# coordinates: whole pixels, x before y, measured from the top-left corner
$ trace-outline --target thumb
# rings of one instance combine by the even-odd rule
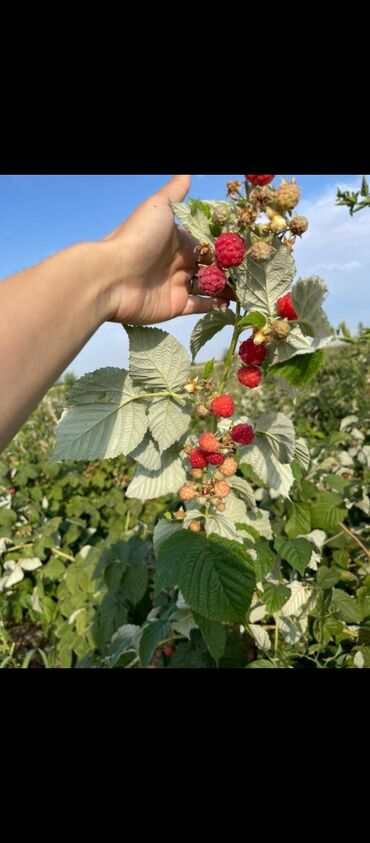
[[[184,200],[191,186],[191,175],[175,175],[160,189],[159,193],[165,196],[171,202],[180,202]]]

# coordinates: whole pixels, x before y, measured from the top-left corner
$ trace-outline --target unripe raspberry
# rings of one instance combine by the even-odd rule
[[[280,216],[279,211],[274,208],[275,207],[269,206],[267,206],[265,211],[268,218],[271,222],[276,216]]]
[[[193,500],[196,496],[196,491],[194,485],[190,483],[186,483],[180,488],[179,493],[180,500],[185,501],[189,501]]]
[[[238,266],[242,263],[245,253],[245,245],[244,241],[239,234],[230,232],[220,235],[215,242],[215,253],[217,262],[221,267],[226,268]]]
[[[198,274],[199,283],[199,287],[202,293],[213,296],[217,295],[223,291],[227,283],[227,278],[224,272],[218,267],[214,265],[210,265],[200,270]]]
[[[267,347],[263,344],[255,344],[253,339],[252,337],[242,342],[239,348],[239,355],[243,363],[250,365],[256,365],[258,366],[262,364],[267,354]]]
[[[200,521],[194,520],[189,523],[188,529],[192,531],[193,532],[200,532],[201,530],[201,526],[199,522]]]
[[[224,476],[225,475],[221,474],[220,470],[218,470],[214,472],[213,476],[213,480],[223,480],[224,478]]]
[[[199,445],[204,452],[212,453],[218,450],[220,446],[218,441],[215,435],[211,433],[206,432],[201,434],[199,438]]]
[[[222,465],[225,459],[224,455],[220,453],[212,453],[208,455],[207,456],[207,461],[208,465]]]
[[[243,385],[251,389],[258,387],[260,385],[262,378],[262,374],[259,368],[252,366],[243,367],[237,371],[237,375],[239,382]]]
[[[194,468],[205,468],[207,464],[206,458],[201,449],[200,448],[196,448],[192,450],[192,451],[189,457],[189,461],[193,469]]]
[[[298,316],[292,302],[292,297],[290,292],[284,296],[278,299],[276,303],[276,306],[278,314],[281,318],[285,319],[285,318],[291,321],[297,320]]]
[[[222,502],[217,504],[216,505],[216,509],[220,512],[224,512],[226,510],[226,506]]]
[[[283,181],[276,194],[276,201],[281,211],[291,210],[296,207],[300,199],[300,189],[294,181],[290,182]]]
[[[223,481],[216,481],[214,484],[214,493],[217,497],[222,498],[227,497],[231,490],[229,485],[226,481],[222,480]]]
[[[229,477],[234,476],[238,468],[238,463],[232,457],[227,457],[224,462],[220,469],[220,471],[225,477]]]
[[[185,513],[182,507],[174,514],[175,519],[178,521],[183,521],[185,517]]]
[[[231,435],[234,442],[238,444],[244,445],[248,445],[252,443],[254,439],[254,433],[253,429],[249,424],[242,424],[235,425],[231,430]]]
[[[212,222],[217,225],[221,227],[226,225],[230,222],[231,218],[231,210],[228,204],[220,205],[213,210],[212,217]]]
[[[283,340],[287,338],[291,331],[291,328],[287,319],[279,320],[274,322],[271,326],[271,334],[274,339],[278,340]]]
[[[201,404],[196,407],[196,411],[197,415],[201,418],[204,418],[209,415],[209,411],[205,404]]]
[[[308,227],[308,219],[303,216],[294,216],[290,221],[289,226],[290,230],[293,234],[297,236],[301,236],[307,231]]]
[[[245,175],[246,180],[248,180],[251,184],[259,186],[263,186],[267,185],[271,183],[275,177],[275,175]]]
[[[211,411],[215,416],[220,417],[226,418],[230,417],[234,414],[235,408],[234,402],[231,396],[227,394],[223,394],[225,395],[218,396],[213,399],[210,406]]]
[[[191,380],[186,384],[184,388],[187,393],[190,394],[195,394],[199,389],[198,380],[197,378],[192,380]]]
[[[192,452],[193,448],[193,446],[189,444],[190,445],[186,445],[183,450],[184,450],[184,453],[189,456]]]
[[[194,479],[198,479],[202,478],[203,474],[203,469],[199,468],[197,468],[192,470],[192,476]]]
[[[276,215],[271,222],[270,227],[272,232],[276,234],[281,232],[285,230],[286,229],[288,224],[284,217],[280,215]]]
[[[251,259],[257,262],[262,262],[267,260],[271,257],[273,250],[271,245],[263,241],[259,241],[254,244],[249,250],[248,255]]]

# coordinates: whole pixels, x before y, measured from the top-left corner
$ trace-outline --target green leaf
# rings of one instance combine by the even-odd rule
[[[361,189],[361,196],[366,197],[370,196],[369,195],[369,188],[367,180],[365,176],[362,178]]]
[[[278,585],[268,582],[264,582],[263,585],[264,589],[263,596],[263,600],[268,610],[273,615],[281,609],[291,596],[291,592],[289,588],[284,585]]]
[[[293,539],[303,534],[309,533],[311,529],[311,506],[307,503],[292,503],[290,509],[290,516],[285,525],[285,531],[289,538]]]
[[[207,362],[204,367],[203,374],[203,378],[206,379],[210,378],[213,372],[214,368],[215,361],[214,358],[213,359]]]
[[[257,582],[260,582],[271,572],[275,562],[275,555],[272,551],[266,539],[261,538],[260,540],[256,542],[254,546],[257,556],[256,560],[253,562],[255,569]]]
[[[334,587],[340,579],[340,575],[337,570],[328,567],[324,565],[319,567],[316,576],[316,581],[319,588],[323,589],[328,590]]]
[[[289,562],[290,565],[302,575],[303,575],[312,555],[312,546],[310,542],[303,538],[298,538],[288,541],[278,536],[275,541],[274,546],[276,550],[283,559]]]
[[[190,368],[190,362],[185,349],[175,338],[163,330],[156,328],[130,327],[124,326],[129,338],[130,343],[129,372],[131,377],[136,383],[148,388],[160,388],[172,391],[184,385],[188,379]]]
[[[224,627],[220,622],[212,621],[194,612],[194,618],[203,635],[204,640],[211,655],[217,665],[224,653],[226,642],[226,632]]]
[[[167,450],[161,457],[161,469],[151,472],[141,466],[137,466],[135,476],[127,488],[126,493],[126,498],[136,498],[142,501],[151,500],[173,493],[177,493],[180,487],[185,483],[186,477],[186,473],[182,461],[177,454]]]
[[[242,547],[235,542],[212,536],[208,538],[203,534],[184,531],[168,539],[161,545],[158,556],[156,579],[156,593],[165,588],[177,585],[192,609],[210,620],[237,622],[242,621],[250,604],[255,586],[255,575]]]
[[[331,606],[335,612],[337,612],[344,621],[350,623],[361,623],[362,619],[362,613],[361,608],[357,600],[353,597],[352,597],[344,591],[340,589],[334,589],[333,592]]]
[[[279,239],[275,237],[274,242],[275,251],[271,259],[259,264],[247,258],[237,272],[237,281],[236,288],[239,300],[243,307],[249,309],[254,309],[267,316],[273,316],[276,301],[289,290],[295,271],[295,266],[291,255],[286,247],[281,244]]]
[[[265,659],[257,659],[247,665],[246,664],[246,669],[259,668],[264,669],[271,668],[275,668],[276,666],[271,662]]]
[[[261,436],[256,436],[252,445],[245,449],[240,458],[239,463],[241,467],[247,464],[253,471],[260,481],[273,489],[283,497],[288,497],[293,481],[292,469],[289,465],[280,463],[273,454],[269,445],[268,441]]]
[[[156,557],[160,547],[162,543],[174,533],[180,529],[180,525],[179,522],[175,522],[164,519],[160,519],[155,526],[153,536],[153,546]]]
[[[196,621],[190,608],[178,608],[171,616],[172,627],[174,632],[184,636],[190,640],[191,636],[191,631],[198,626]]]
[[[186,203],[171,203],[170,204],[175,215],[182,226],[186,227],[188,219],[189,219],[191,210],[190,205]]]
[[[261,313],[252,311],[240,319],[238,323],[237,323],[239,328],[244,327],[251,326],[259,329],[263,328],[266,323],[266,317]]]
[[[115,368],[107,368],[85,375],[73,385],[69,398],[69,409],[63,413],[57,428],[55,448],[51,457],[52,461],[69,459],[78,460],[86,460],[112,458],[122,454],[126,455],[142,441],[147,429],[147,421],[145,404],[137,399],[139,391],[133,384],[126,371]]]
[[[191,216],[195,216],[197,211],[198,210],[202,211],[209,220],[212,214],[211,207],[207,203],[200,200],[191,198],[189,196],[189,200],[190,210]]]
[[[130,601],[135,606],[139,603],[144,596],[146,592],[148,584],[148,570],[146,566],[140,562],[130,564],[122,579],[122,589],[126,599]]]
[[[172,630],[171,622],[168,617],[168,611],[161,618],[150,622],[144,629],[141,637],[139,650],[140,660],[144,668],[148,666],[154,651],[160,643],[170,637]]]
[[[297,387],[302,387],[311,381],[318,373],[322,367],[325,361],[325,356],[323,350],[319,350],[311,354],[304,354],[293,357],[287,362],[277,363],[270,368],[271,374],[280,376],[286,380],[291,385]]]
[[[251,508],[256,510],[256,502],[254,493],[253,489],[249,483],[245,479],[240,477],[237,475],[233,475],[232,477],[226,478],[230,486],[247,505]]]
[[[189,426],[190,422],[192,409],[189,402],[183,405],[180,405],[170,397],[153,399],[149,408],[149,426],[153,437],[157,442],[161,452],[165,451],[185,434]]]
[[[137,448],[130,452],[129,456],[149,471],[155,471],[161,468],[161,456],[158,445],[153,440],[148,433]]]
[[[210,312],[197,322],[192,332],[190,340],[190,347],[193,359],[194,360],[201,348],[221,330],[227,325],[234,325],[235,321],[235,314],[229,309],[224,310],[215,310]]]
[[[310,464],[311,458],[309,449],[304,439],[298,438],[296,441],[294,456],[295,460],[297,460],[300,465],[306,472]]]
[[[327,294],[327,288],[325,284],[320,278],[315,276],[300,280],[292,287],[292,302],[297,312],[300,321],[306,322],[304,334],[299,325],[295,325],[285,341],[271,344],[272,363],[281,363],[297,355],[311,354],[328,344],[331,340],[331,329],[325,313],[322,307],[322,302]],[[308,328],[314,336],[308,335]]]
[[[336,493],[330,492],[321,492],[311,504],[311,519],[312,527],[322,529],[326,531],[333,529],[347,516],[347,510],[343,506],[341,509],[342,499]]]
[[[265,413],[257,419],[255,430],[256,434],[265,438],[271,451],[278,461],[282,463],[287,463],[293,460],[295,448],[295,434],[294,427],[291,420],[286,416],[281,413]]]

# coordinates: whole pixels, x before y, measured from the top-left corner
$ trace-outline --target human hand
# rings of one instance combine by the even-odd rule
[[[197,267],[196,239],[177,226],[170,202],[182,202],[190,189],[191,176],[179,175],[173,177],[164,187],[138,207],[125,223],[120,226],[102,241],[109,246],[109,272],[112,279],[111,300],[109,321],[140,325],[155,324],[182,315],[205,313],[222,305],[226,300],[199,295],[199,288],[196,279],[190,291],[190,283]]]

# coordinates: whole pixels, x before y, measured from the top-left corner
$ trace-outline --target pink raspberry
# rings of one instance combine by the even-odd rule
[[[207,454],[207,461],[208,465],[222,465],[225,459],[224,455],[220,453],[210,453],[212,454]]]
[[[215,242],[215,252],[217,263],[222,267],[227,268],[235,266],[239,266],[242,262],[245,254],[245,245],[244,241],[239,234],[230,232],[220,235]]]
[[[234,402],[231,396],[227,394],[223,394],[225,395],[218,396],[213,399],[210,406],[211,411],[215,416],[227,418],[233,416],[235,408]]]
[[[251,184],[259,186],[264,186],[272,182],[275,177],[275,175],[246,175],[245,177]]]
[[[252,366],[243,367],[238,370],[237,376],[240,383],[245,386],[251,389],[258,387],[261,382],[262,378],[262,374],[259,368]]]
[[[194,448],[189,457],[189,461],[193,469],[194,468],[205,468],[207,464],[206,456],[200,448]]]
[[[193,484],[189,483],[186,483],[180,488],[179,493],[180,500],[184,501],[183,502],[192,500],[195,498],[196,494],[196,490]]]
[[[254,433],[253,429],[249,424],[242,424],[235,425],[231,430],[231,436],[234,442],[238,444],[244,445],[248,445],[252,443],[254,439]]]
[[[263,342],[259,345],[255,344],[252,337],[248,339],[241,343],[239,350],[239,355],[242,359],[243,363],[251,365],[261,365],[265,358],[267,353],[267,349],[265,344]]]
[[[202,450],[211,453],[216,452],[219,448],[219,443],[215,435],[207,432],[202,434],[199,438],[199,445]]]
[[[229,494],[231,490],[229,485],[226,481],[222,480],[220,481],[216,481],[214,485],[214,492],[215,496],[221,498],[225,497]]]
[[[289,320],[297,320],[298,316],[294,307],[292,303],[292,297],[290,292],[284,296],[278,299],[276,305],[278,314],[282,318],[286,318]]]
[[[224,272],[219,267],[212,265],[201,269],[198,274],[200,291],[208,295],[217,295],[223,291],[227,283],[227,278]]]

